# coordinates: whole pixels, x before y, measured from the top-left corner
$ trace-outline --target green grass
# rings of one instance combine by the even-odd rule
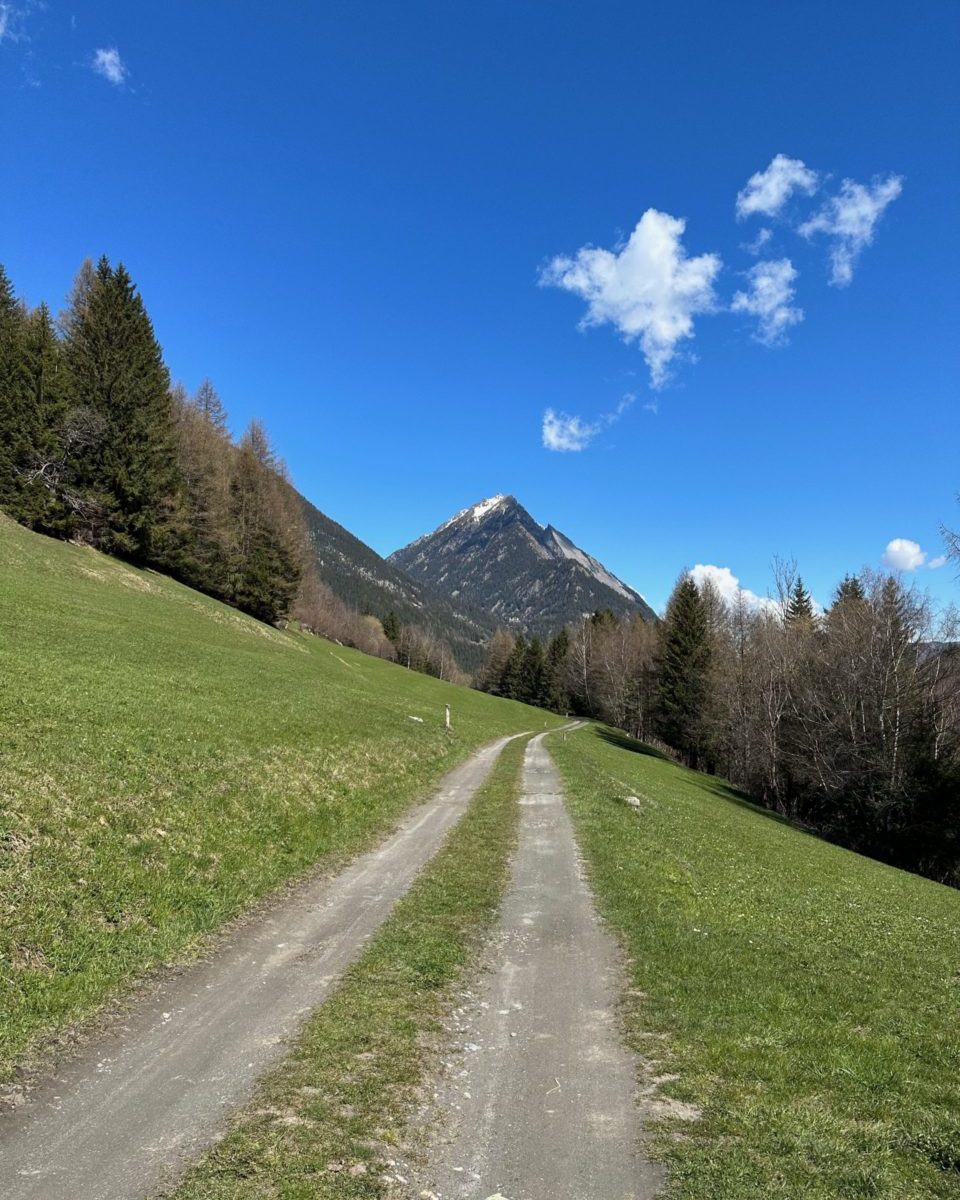
[[[703,1110],[695,1123],[668,1118],[655,1125],[654,1150],[670,1167],[670,1200],[878,1197],[900,1200],[960,1196],[960,893],[816,840],[746,803],[721,783],[659,759],[623,737],[593,727],[550,745],[566,781],[572,812],[600,908],[624,940],[635,998],[624,1012],[632,1041],[656,1072],[678,1076],[660,1092]],[[639,815],[622,802],[631,794],[642,798]]]
[[[477,746],[502,734],[557,723],[545,713],[436,681],[313,637],[274,630],[152,572],[138,571],[94,552],[33,535],[0,516],[0,1082],[63,1031],[127,990],[155,964],[184,960],[203,946],[204,938],[268,893],[318,862],[332,866],[382,836],[412,802]],[[443,704],[452,705],[454,733],[443,730]]]
[[[367,1200],[389,1194],[381,1180],[384,1159],[408,1138],[407,1123],[432,1057],[429,1046],[442,1040],[442,1018],[454,1004],[454,989],[474,955],[480,938],[495,919],[508,876],[508,861],[517,837],[519,776],[526,738],[510,743],[458,826],[331,997],[309,1020],[292,1055],[260,1083],[250,1104],[234,1118],[231,1131],[219,1145],[191,1169],[172,1197],[176,1200]]]

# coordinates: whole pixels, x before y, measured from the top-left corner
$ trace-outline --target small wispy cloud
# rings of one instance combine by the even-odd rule
[[[747,253],[754,256],[758,255],[765,246],[769,243],[773,236],[772,232],[769,228],[763,227],[758,232],[752,242],[741,244],[741,248]]]
[[[768,346],[782,344],[786,339],[786,330],[804,319],[803,309],[790,304],[795,295],[794,283],[798,273],[788,258],[759,262],[746,273],[750,289],[735,293],[730,311],[746,313],[757,318],[758,326],[755,339]]]
[[[682,243],[685,221],[651,208],[644,213],[625,244],[610,250],[585,245],[573,257],[557,256],[540,272],[540,286],[555,286],[581,297],[587,304],[587,312],[579,324],[583,328],[611,323],[627,342],[639,341],[650,372],[651,386],[661,388],[668,379],[668,368],[682,341],[693,337],[695,315],[716,309],[713,286],[722,264],[718,255],[710,254],[688,257]]]
[[[636,400],[632,393],[626,393],[614,409],[589,422],[578,415],[571,415],[548,408],[544,412],[542,423],[542,444],[546,449],[557,452],[578,452],[586,449],[596,436],[614,424]]]
[[[122,86],[130,72],[122,60],[117,47],[96,49],[92,63],[92,69],[115,86]]]
[[[901,195],[903,183],[902,176],[891,175],[884,179],[875,179],[867,186],[848,179],[843,180],[839,194],[829,198],[819,212],[799,226],[798,232],[808,240],[820,232],[832,239],[831,260],[831,283],[836,286],[846,286],[852,281],[855,261],[864,248],[872,243],[876,226],[886,207]]]
[[[5,41],[13,43],[23,40],[28,40],[26,32],[26,20],[33,3],[29,1],[20,5],[0,1],[0,43]]]
[[[947,557],[945,554],[941,554],[930,560],[927,564],[928,569],[938,569],[946,565]]]
[[[766,169],[755,173],[739,193],[736,202],[736,214],[739,220],[753,215],[776,216],[795,192],[811,195],[816,190],[819,180],[817,172],[807,167],[802,160],[790,158],[782,154],[777,154]]]

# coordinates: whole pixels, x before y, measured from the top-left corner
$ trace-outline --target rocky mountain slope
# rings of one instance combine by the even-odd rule
[[[636,612],[649,621],[657,618],[645,599],[551,525],[541,526],[511,495],[496,495],[458,513],[440,527],[390,555],[388,561],[422,583],[460,603],[474,604],[492,615],[499,624],[544,636],[596,609],[610,609],[621,616]]]
[[[403,623],[415,624],[447,642],[461,667],[468,671],[476,668],[482,659],[485,643],[497,624],[495,619],[465,602],[455,602],[386,560],[304,498],[300,497],[320,577],[336,595],[359,610],[382,618],[392,609]]]

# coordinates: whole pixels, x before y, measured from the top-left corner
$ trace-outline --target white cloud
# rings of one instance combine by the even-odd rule
[[[740,220],[753,215],[776,216],[793,193],[799,191],[808,195],[814,192],[818,184],[818,174],[799,160],[777,154],[766,169],[751,176],[745,188],[738,193],[735,212]]]
[[[114,85],[119,86],[123,84],[128,74],[128,70],[121,58],[116,47],[96,49],[92,65],[93,70]]]
[[[599,433],[608,428],[617,421],[636,399],[632,393],[625,393],[614,410],[602,415],[593,421],[586,421],[579,416],[558,412],[551,408],[545,410],[542,423],[542,444],[547,449],[560,452],[578,452],[584,450]]]
[[[944,553],[928,561],[927,565],[929,569],[938,569],[944,566],[947,561],[947,557]]]
[[[589,246],[582,247],[574,257],[556,256],[541,273],[540,286],[556,286],[582,297],[589,307],[580,328],[612,323],[627,342],[638,340],[650,371],[652,387],[659,388],[667,381],[668,368],[682,339],[693,337],[693,316],[716,308],[713,284],[722,266],[719,256],[708,253],[689,259],[680,241],[686,227],[683,220],[650,208],[643,215],[626,243],[613,251]]]
[[[798,273],[788,258],[759,262],[747,272],[749,291],[736,293],[731,304],[731,311],[747,313],[758,318],[757,340],[769,347],[786,341],[786,332],[789,327],[802,321],[804,316],[803,310],[790,304],[796,292],[792,284]]]
[[[877,178],[868,186],[849,179],[843,180],[839,193],[828,199],[821,210],[799,227],[798,232],[807,239],[818,233],[823,233],[834,240],[831,252],[831,284],[844,287],[852,281],[854,264],[861,251],[872,243],[876,225],[886,207],[902,193],[902,176],[892,175],[884,180]]]
[[[753,241],[748,243],[742,243],[741,248],[747,253],[754,256],[758,255],[762,249],[772,238],[773,234],[769,228],[763,227],[758,232]]]
[[[698,564],[688,573],[699,588],[705,583],[710,583],[727,604],[734,604],[739,594],[748,608],[752,610],[768,609],[780,611],[777,602],[767,597],[761,597],[748,589],[741,588],[740,581],[728,567],[722,567],[710,564]]]
[[[926,554],[917,542],[904,538],[895,538],[889,542],[883,555],[882,560],[884,564],[891,569],[903,571],[912,571],[923,565],[926,560]]]
[[[551,408],[547,408],[544,413],[542,425],[542,441],[545,448],[558,452],[572,451],[576,452],[585,449],[596,434],[597,430],[593,424],[583,421],[581,417],[556,412]]]

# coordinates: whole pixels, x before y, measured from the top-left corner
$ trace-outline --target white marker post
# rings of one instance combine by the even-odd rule
[[[446,703],[445,708],[445,728],[449,730],[451,727],[451,712],[450,705]]]

